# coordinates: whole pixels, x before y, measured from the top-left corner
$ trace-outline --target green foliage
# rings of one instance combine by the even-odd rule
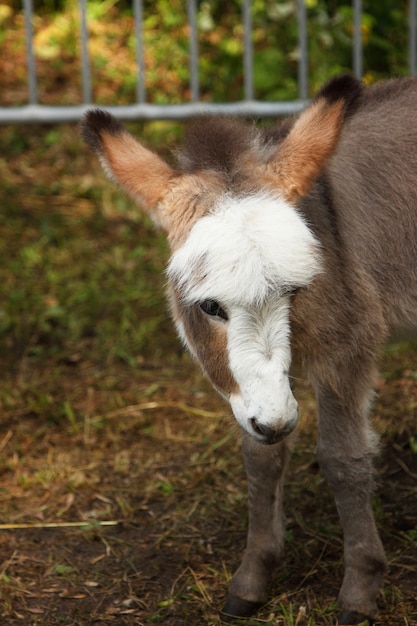
[[[135,26],[131,3],[112,0],[93,0],[87,3],[90,53],[92,69],[94,100],[102,104],[123,104],[135,101],[137,78]],[[142,30],[144,45],[147,101],[159,104],[178,103],[191,98],[189,60],[190,38],[186,3],[181,0],[158,0],[145,2]],[[79,5],[76,0],[49,0],[35,5],[37,15],[34,25],[34,47],[36,52],[40,102],[48,104],[77,104],[81,98],[79,30],[80,26]],[[241,1],[235,0],[225,3],[219,0],[200,0],[197,11],[200,91],[203,100],[218,102],[243,99],[243,71],[244,39]],[[294,99],[298,97],[298,46],[297,3],[291,0],[252,0],[255,99],[264,100]],[[329,77],[352,68],[353,9],[350,0],[306,0],[308,19],[308,52],[309,80],[311,95]],[[401,75],[408,72],[408,0],[364,0],[362,24],[365,81],[369,82],[391,74]],[[12,6],[0,5],[0,24],[5,26],[1,36],[4,82],[1,98],[7,104],[18,104],[26,101],[26,74],[23,70],[25,50],[23,21],[20,8]]]

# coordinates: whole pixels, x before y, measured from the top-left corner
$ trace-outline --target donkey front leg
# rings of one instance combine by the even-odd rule
[[[248,480],[249,512],[249,525],[246,550],[242,562],[231,581],[223,613],[232,616],[246,617],[255,612],[267,599],[267,586],[274,569],[282,552],[284,536],[284,519],[282,505],[282,483],[289,456],[289,444],[287,440],[274,445],[268,446],[256,442],[248,434],[243,434],[242,443],[244,462]]]
[[[372,509],[373,481],[373,455],[375,447],[374,438],[369,428],[366,408],[362,411],[343,404],[331,393],[318,393],[319,421],[318,458],[322,474],[333,491],[344,534],[344,551],[345,573],[341,589],[338,597],[339,613],[339,624],[358,624],[365,618],[374,618],[377,613],[376,599],[382,582],[386,564],[384,550],[376,526]]]

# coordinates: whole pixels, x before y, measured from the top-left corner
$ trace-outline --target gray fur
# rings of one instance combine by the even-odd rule
[[[417,329],[417,124],[417,82],[414,78],[388,81],[365,90],[360,96],[351,115],[346,119],[336,151],[309,195],[298,204],[322,245],[325,270],[307,290],[299,292],[293,299],[292,316],[292,353],[302,363],[316,391],[319,413],[318,459],[322,473],[333,491],[344,534],[345,575],[339,595],[340,624],[377,615],[377,599],[385,568],[385,555],[376,527],[372,510],[374,483],[372,458],[377,448],[369,424],[369,413],[380,353],[384,344],[392,337],[415,334]],[[285,464],[281,455],[285,449],[279,444],[268,448],[243,446],[250,483],[263,483],[263,490],[249,489],[251,518],[263,521],[250,524],[247,554],[232,581],[226,611],[231,601],[236,614],[236,596],[252,601],[254,607],[265,598],[267,580],[272,571],[271,563],[281,561],[281,550],[274,537],[282,533],[281,520],[274,514],[283,473],[269,470],[267,478],[262,466],[282,468]],[[264,528],[264,520],[272,520],[270,529]],[[261,589],[252,580],[264,582]],[[247,615],[247,604],[242,604],[243,612]],[[265,492],[269,488],[269,506]]]

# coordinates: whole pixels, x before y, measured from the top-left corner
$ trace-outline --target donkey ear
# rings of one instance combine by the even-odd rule
[[[157,225],[167,229],[168,225],[167,216],[163,209],[162,199],[168,189],[170,182],[176,175],[175,171],[158,156],[143,146],[127,131],[123,125],[110,114],[100,109],[88,111],[81,122],[81,134],[84,140],[98,156],[105,171],[109,177],[119,183],[124,190],[139,204],[147,211]]]
[[[362,90],[361,83],[350,75],[345,75],[332,80],[319,92],[309,107],[302,112],[281,144],[276,153],[272,156],[267,165],[267,179],[282,190],[288,200],[293,201],[306,195],[327,161],[334,151],[346,116],[351,114],[354,110]]]

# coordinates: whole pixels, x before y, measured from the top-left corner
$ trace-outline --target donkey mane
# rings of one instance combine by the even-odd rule
[[[261,150],[260,134],[255,126],[232,118],[206,116],[188,125],[186,132],[182,149],[176,153],[180,168],[187,173],[195,173],[202,170],[210,170],[218,172],[230,182],[240,175],[241,161],[249,157],[260,156]]]
[[[234,118],[205,116],[187,126],[183,147],[176,154],[180,168],[187,173],[194,173],[204,170],[213,170],[225,177],[229,184],[242,177],[242,164],[248,160],[255,160],[259,163],[266,162],[276,149],[289,133],[297,117],[289,118],[277,124],[272,128],[260,129],[254,125]],[[349,75],[343,75],[334,79],[319,91],[314,100],[323,98],[330,103],[344,99],[344,119],[354,114],[360,104],[363,88],[361,84]]]

